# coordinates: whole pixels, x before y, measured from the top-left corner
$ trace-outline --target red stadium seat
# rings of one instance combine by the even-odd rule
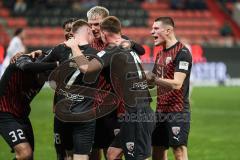
[[[2,46],[1,42],[0,45],[0,63],[1,65],[4,59],[4,52],[5,54],[4,50],[4,46]]]
[[[18,28],[18,27],[22,27],[23,28],[27,26],[27,22],[25,18],[7,18],[6,21],[7,19],[7,23],[9,27]]]
[[[141,60],[146,63],[150,63],[151,61],[151,50],[149,46],[145,45],[143,45],[144,50],[145,48],[145,53],[142,57],[141,55]]]
[[[144,2],[144,4],[143,2],[141,6],[143,6],[141,7],[147,10],[159,10],[168,9],[169,7],[168,3],[163,2],[157,3],[152,3]]]
[[[0,8],[0,17],[5,17],[5,18],[10,16],[8,15],[10,15],[8,10],[3,8]]]

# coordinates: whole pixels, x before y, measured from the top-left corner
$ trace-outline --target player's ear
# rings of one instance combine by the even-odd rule
[[[166,33],[167,35],[171,33],[172,31],[172,27],[167,27],[166,29]]]
[[[89,26],[87,30],[89,35],[93,34],[92,33],[92,31],[90,27]]]

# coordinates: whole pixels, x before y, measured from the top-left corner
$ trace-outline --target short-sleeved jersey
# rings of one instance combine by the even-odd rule
[[[5,71],[1,79],[0,84],[0,112],[5,112],[13,114],[14,116],[23,118],[28,116],[30,112],[30,104],[32,100],[42,87],[44,85],[45,79],[45,77],[43,81],[40,80],[44,74],[37,74],[44,71],[50,70],[56,67],[56,63],[48,64],[46,63],[45,65],[40,63],[38,64],[33,64],[33,60],[30,57],[26,56],[21,56],[17,61],[17,62],[9,65]]]
[[[97,89],[105,91],[113,92],[113,87],[110,81],[110,79],[109,75],[110,71],[109,68],[106,68],[101,71],[101,72],[98,79]],[[95,97],[94,106],[95,108],[103,104],[105,100],[108,96],[107,92],[106,93],[102,93],[100,92],[96,94],[95,93]],[[104,49],[106,46],[101,39],[95,39],[91,45],[91,46],[99,51],[104,50]],[[124,113],[125,112],[123,104],[122,103],[120,104],[115,104],[118,105],[117,111],[118,109],[118,114]]]
[[[176,44],[169,48],[163,50],[158,53],[156,59],[153,71],[157,76],[158,77],[166,79],[174,79],[174,73],[177,72],[181,72],[186,74],[186,77],[181,88],[182,89],[177,90],[177,89],[172,90],[159,86],[157,86],[157,111],[162,112],[179,112],[188,111],[189,109],[189,85],[190,75],[192,64],[192,58],[191,54],[187,48],[182,44],[182,43],[178,42]]]
[[[66,47],[64,45],[60,45],[56,47],[55,47],[44,60],[45,61],[49,62],[54,61],[60,61],[61,64],[60,69],[55,70],[52,74],[56,74],[49,77],[58,80],[62,82],[57,82],[56,91],[55,90],[54,101],[54,106],[58,103],[63,100],[69,100],[72,102],[70,108],[71,106],[72,111],[76,112],[80,112],[88,110],[92,108],[93,104],[94,98],[86,96],[85,95],[81,89],[82,93],[75,93],[78,91],[73,91],[77,89],[77,87],[81,87],[85,88],[85,92],[89,91],[88,87],[93,89],[91,90],[95,89],[98,83],[98,79],[93,76],[95,75],[92,75],[88,74],[88,75],[81,73],[78,68],[73,67],[69,67],[70,63],[74,63],[74,60],[70,60],[72,53],[71,49]],[[98,51],[88,45],[82,45],[84,46],[80,46],[80,48],[85,56],[90,60],[91,59],[96,55]],[[90,79],[92,79],[91,82],[86,80],[86,76],[89,77],[94,77]],[[53,76],[59,76],[59,79],[57,79]]]
[[[148,88],[145,74],[142,68],[140,59],[134,50],[124,50],[117,46],[110,49],[107,49],[102,51],[97,54],[99,58],[99,60],[102,64],[103,66],[103,70],[110,70],[109,74],[110,80],[114,90],[114,92],[124,103],[127,107],[137,108],[137,107],[141,105],[139,104],[145,102],[149,104],[151,100]]]
[[[109,72],[110,74],[110,69],[108,68],[104,68],[100,74],[99,77],[99,81],[97,86],[97,90],[98,89],[106,91],[114,92],[113,86],[112,85],[110,81]],[[95,99],[94,106],[98,106],[102,104],[104,100],[108,95],[105,93],[98,93],[95,95]],[[99,51],[100,51],[107,47],[106,46],[101,39],[95,39],[91,46]],[[135,51],[137,51],[138,56],[139,55],[143,55],[145,52],[144,48],[140,47],[142,46],[138,44],[134,42],[133,42],[132,46]],[[121,101],[120,103],[115,105],[118,105],[117,111],[118,109],[118,114],[122,114],[125,113],[124,105]],[[130,39],[126,36],[122,35],[122,38],[128,40]]]

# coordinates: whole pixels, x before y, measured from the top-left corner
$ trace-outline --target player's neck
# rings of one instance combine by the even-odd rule
[[[167,39],[165,45],[164,43],[164,48],[167,49],[171,47],[177,43],[179,41],[174,37],[176,36],[171,36],[173,37],[170,37]]]
[[[120,34],[113,34],[115,35],[110,35],[112,36],[108,37],[108,42],[116,45],[120,45],[121,43],[124,39],[123,40]]]
[[[79,46],[81,46],[89,44],[90,43],[86,40],[82,40],[79,42]]]

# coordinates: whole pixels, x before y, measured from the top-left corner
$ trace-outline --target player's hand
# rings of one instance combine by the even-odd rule
[[[151,72],[147,72],[146,75],[147,80],[150,81],[154,81],[156,77],[156,75],[155,74]]]
[[[74,37],[71,38],[63,43],[65,44],[65,45],[70,48],[78,47],[78,43]]]
[[[123,40],[125,41],[122,41],[120,45],[121,47],[121,48],[125,49],[129,49],[133,46],[132,45],[131,41],[127,40]]]
[[[29,56],[33,58],[41,56],[43,54],[42,50],[36,50],[34,51],[30,52],[32,53],[26,54]]]
[[[149,86],[154,86],[155,84],[156,75],[155,74],[151,72],[147,72],[146,74],[146,78]]]
[[[16,61],[20,56],[24,54],[23,52],[19,52],[15,54],[10,60],[10,62],[11,64],[16,62]]]

